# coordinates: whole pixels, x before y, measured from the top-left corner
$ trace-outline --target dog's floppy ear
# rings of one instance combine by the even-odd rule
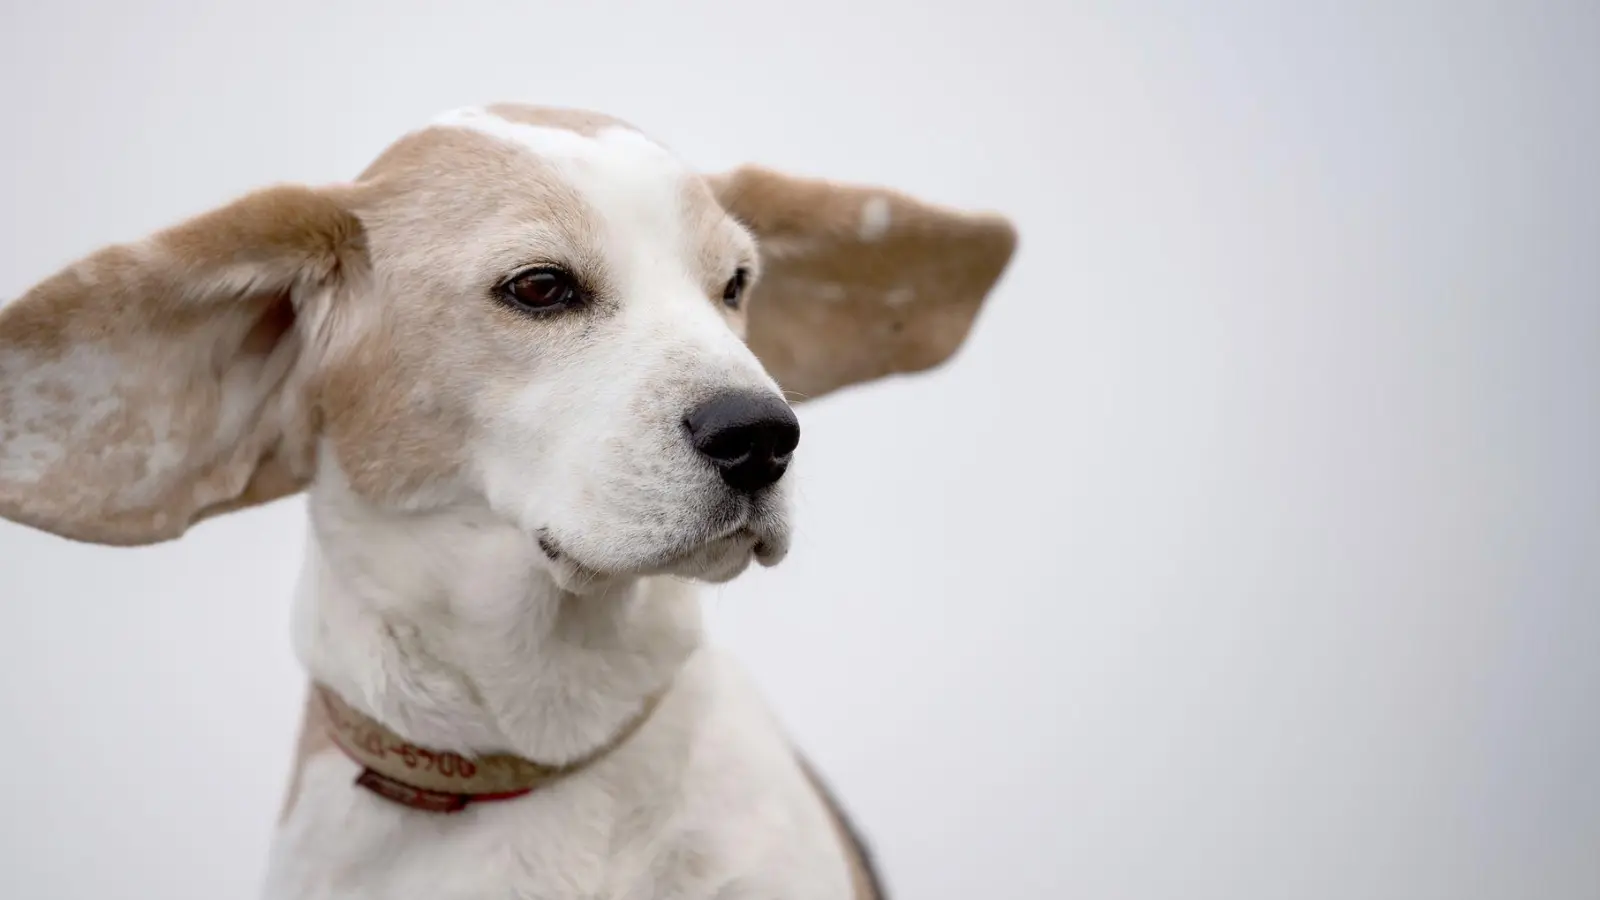
[[[273,500],[299,490],[309,480],[314,448],[306,386],[342,288],[365,272],[364,231],[334,192],[287,186],[262,190],[136,243],[107,247],[52,276],[0,311],[0,516],[76,540],[119,545],[152,543],[177,537],[196,521],[219,512]]]
[[[1016,246],[1016,231],[1005,218],[943,209],[890,190],[793,177],[757,167],[746,167],[708,179],[724,208],[757,234],[764,272],[751,297],[748,331],[749,345],[793,400],[813,399],[841,387],[886,376],[930,369],[951,357],[964,341],[984,300],[1007,266]]]

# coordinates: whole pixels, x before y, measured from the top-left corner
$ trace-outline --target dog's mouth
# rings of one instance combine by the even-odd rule
[[[537,535],[537,545],[550,564],[558,584],[562,589],[578,593],[587,593],[602,589],[620,579],[665,575],[712,583],[724,583],[742,573],[752,561],[769,568],[782,561],[788,550],[788,531],[783,516],[762,512],[748,512],[711,525],[664,548],[623,565],[602,565],[591,562],[550,528],[541,528]]]

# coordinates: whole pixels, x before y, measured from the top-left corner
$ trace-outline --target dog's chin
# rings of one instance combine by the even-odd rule
[[[546,530],[539,535],[539,545],[545,556],[554,580],[562,590],[578,594],[603,593],[623,582],[641,577],[668,576],[716,584],[728,582],[745,571],[753,561],[767,568],[778,564],[788,553],[789,541],[786,529],[753,523],[722,536],[688,545],[639,554],[637,559],[610,565],[589,563]]]
[[[730,581],[747,569],[751,562],[770,557],[770,553],[761,538],[750,532],[742,530],[734,534],[712,541],[678,559],[668,560],[657,566],[651,574],[667,575],[710,583],[724,583]]]

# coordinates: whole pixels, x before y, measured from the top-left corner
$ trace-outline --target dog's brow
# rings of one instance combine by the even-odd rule
[[[437,117],[431,124],[435,127],[457,128],[482,134],[519,147],[548,159],[575,160],[587,158],[606,151],[630,153],[662,163],[676,163],[669,151],[636,130],[620,123],[607,123],[589,133],[561,125],[511,120],[486,109],[473,107],[455,110]]]
[[[435,118],[431,127],[469,132],[526,154],[530,162],[556,176],[580,198],[581,208],[572,212],[597,224],[600,246],[620,290],[646,295],[649,285],[710,279],[706,272],[729,266],[727,246],[737,238],[707,225],[726,218],[710,191],[694,189],[700,179],[669,150],[628,125],[615,120],[573,121],[570,116],[538,110],[465,108]],[[706,260],[708,242],[717,249]],[[747,247],[740,256],[754,255]]]

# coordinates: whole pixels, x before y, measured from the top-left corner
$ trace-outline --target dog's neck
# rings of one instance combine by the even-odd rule
[[[545,570],[535,538],[484,511],[466,508],[414,513],[381,510],[353,495],[336,474],[321,476],[309,495],[310,540],[295,609],[295,651],[313,679],[338,693],[347,703],[418,745],[466,754],[509,753],[556,766],[583,758],[615,737],[667,685],[701,640],[700,609],[689,584],[665,578],[614,581],[578,596],[560,589]]]

